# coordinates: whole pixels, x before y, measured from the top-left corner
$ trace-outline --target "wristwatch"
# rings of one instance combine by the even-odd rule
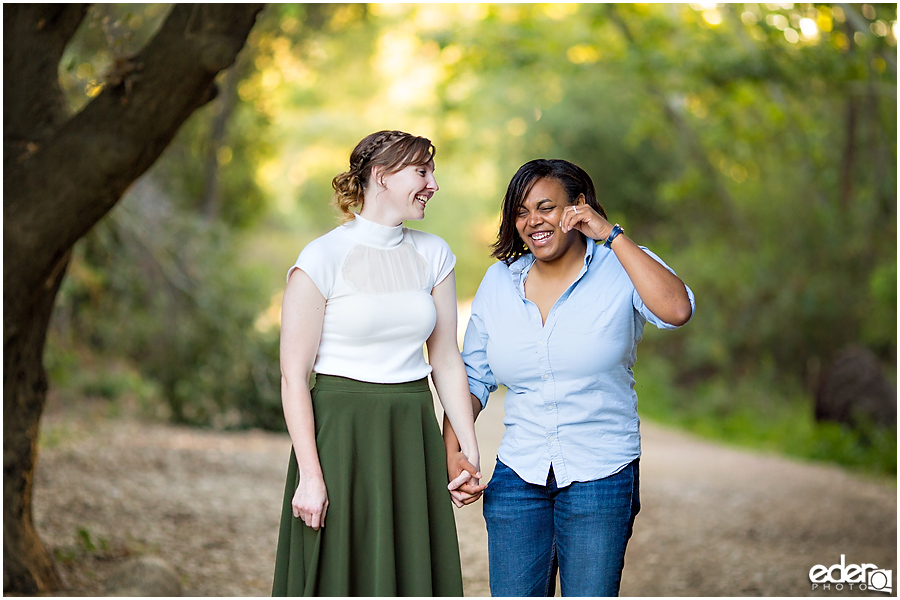
[[[616,223],[613,228],[609,236],[604,243],[603,246],[607,248],[611,248],[611,243],[619,234],[624,233],[624,229],[617,223]]]

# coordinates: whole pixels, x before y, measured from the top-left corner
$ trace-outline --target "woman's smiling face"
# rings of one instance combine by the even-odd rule
[[[559,228],[563,211],[572,206],[564,188],[556,179],[542,178],[536,181],[518,209],[516,216],[516,228],[520,237],[537,261],[551,262],[561,257],[574,248],[578,248],[581,234],[575,229],[565,233]],[[580,196],[574,205],[584,202]]]
[[[386,204],[385,208],[396,215],[400,222],[407,220],[422,220],[425,215],[425,207],[427,203],[439,188],[434,175],[434,163],[430,162],[423,165],[410,165],[394,173],[383,175],[383,184],[387,189],[382,192],[387,197],[378,199]]]

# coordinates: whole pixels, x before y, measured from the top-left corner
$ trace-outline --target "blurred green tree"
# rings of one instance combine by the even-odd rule
[[[176,418],[189,422],[252,423],[253,409],[222,417],[240,401],[234,392],[271,365],[250,366],[250,356],[273,356],[274,330],[253,332],[253,314],[280,283],[281,262],[337,222],[327,202],[331,179],[360,135],[379,128],[405,128],[435,140],[441,192],[420,227],[447,238],[456,253],[460,298],[471,297],[487,265],[505,182],[521,163],[538,156],[568,157],[592,173],[607,210],[640,242],[659,252],[698,293],[699,311],[691,326],[666,337],[647,332],[645,347],[673,364],[673,385],[769,376],[812,390],[838,349],[854,341],[868,345],[889,369],[896,356],[896,5],[376,4],[371,5],[279,5],[254,32],[244,57],[222,83],[228,89],[209,113],[191,119],[151,174],[158,201],[179,211],[185,228],[160,227],[147,236],[159,265],[136,270],[128,261],[134,251],[83,252],[85,280],[70,277],[62,296],[83,297],[103,274],[116,284],[80,315],[101,346],[136,358],[145,374],[161,382]],[[250,406],[269,406],[265,420],[278,423],[277,392],[257,384],[258,393],[242,396]],[[127,232],[102,236],[119,244],[138,244],[126,225],[134,203],[103,224]],[[66,72],[83,75],[81,96],[97,87],[90,79],[103,70],[73,59]],[[163,258],[177,252],[185,234],[211,237],[163,269]],[[129,314],[129,332],[119,340],[103,323],[103,314]],[[216,306],[232,325],[218,328],[201,306]],[[272,286],[258,298],[249,284],[255,273]],[[173,286],[162,273],[181,269],[188,286]],[[232,365],[228,376],[207,377],[212,364]],[[177,315],[179,327],[157,327]],[[147,348],[179,348],[167,354]]]
[[[334,226],[329,183],[362,133],[381,128],[405,128],[428,135],[436,142],[440,192],[423,222],[410,224],[444,236],[456,253],[460,299],[472,296],[487,266],[505,184],[519,165],[533,157],[550,156],[572,159],[593,175],[606,208],[636,240],[659,252],[698,293],[698,312],[690,326],[669,336],[648,331],[644,347],[673,364],[673,385],[691,387],[700,382],[759,378],[761,384],[798,384],[810,398],[821,374],[841,347],[859,341],[877,352],[890,377],[896,354],[896,5],[636,4],[375,4],[338,6],[324,27],[306,40],[302,63],[283,53],[261,65],[259,80],[277,127],[277,155],[264,172],[282,228],[294,231],[294,247]],[[764,394],[777,403],[783,395],[771,385]]]
[[[465,123],[454,136],[449,128],[440,145],[494,162],[509,176],[523,161],[539,156],[555,156],[576,161],[594,176],[603,205],[637,240],[659,250],[698,294],[698,314],[692,325],[676,335],[647,340],[676,361],[682,383],[717,372],[735,377],[771,360],[784,376],[814,383],[819,369],[844,345],[863,339],[888,365],[896,360],[896,279],[896,5],[676,5],[606,4],[602,5],[486,5],[462,27],[459,20],[443,19],[419,34],[440,44],[442,56],[452,57],[439,89],[445,123]]]

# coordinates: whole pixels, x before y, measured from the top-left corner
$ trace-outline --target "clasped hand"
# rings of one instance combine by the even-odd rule
[[[463,452],[459,452],[448,454],[448,473],[450,477],[449,489],[452,501],[458,508],[474,502],[480,498],[487,485],[479,485],[482,475],[478,467],[471,464]]]

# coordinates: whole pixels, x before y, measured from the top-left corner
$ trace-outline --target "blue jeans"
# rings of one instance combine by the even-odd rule
[[[639,458],[614,475],[590,482],[576,482],[564,488],[557,488],[552,466],[545,486],[526,483],[510,468],[498,460],[482,500],[488,534],[490,588],[492,596],[554,596],[557,569],[563,596],[618,596],[627,542],[631,535],[635,517],[640,510],[639,489]]]

